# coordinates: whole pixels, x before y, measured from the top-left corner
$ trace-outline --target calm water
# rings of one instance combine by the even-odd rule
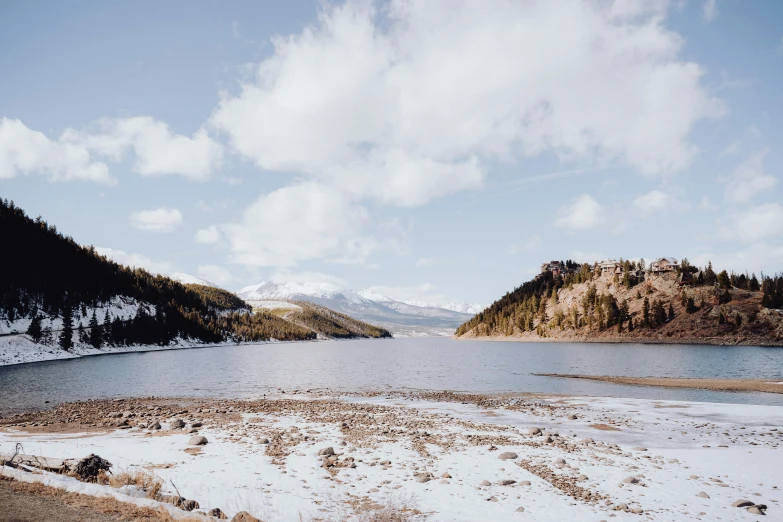
[[[111,355],[0,367],[0,413],[42,407],[45,400],[56,402],[119,396],[172,396],[251,397],[278,389],[428,389],[491,392],[528,392],[783,405],[783,395],[755,393],[734,393],[633,386],[535,376],[531,373],[570,373],[635,376],[764,379],[783,382],[783,349],[681,345],[642,345],[486,342],[431,338],[419,339],[370,340],[250,345]]]

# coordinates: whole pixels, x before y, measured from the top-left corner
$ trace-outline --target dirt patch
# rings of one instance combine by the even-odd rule
[[[598,423],[594,424],[590,424],[589,427],[599,430],[604,431],[621,431],[620,428],[601,423]]]

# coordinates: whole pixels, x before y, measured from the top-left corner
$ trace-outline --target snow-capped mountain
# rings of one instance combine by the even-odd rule
[[[199,277],[189,274],[181,272],[174,272],[166,275],[168,277],[182,284],[196,284],[205,286],[216,287],[217,289],[217,285],[211,282]]]
[[[386,328],[398,335],[451,335],[457,327],[475,314],[471,310],[482,308],[477,306],[457,303],[437,303],[446,306],[434,306],[428,303],[401,302],[370,289],[346,289],[332,283],[314,283],[292,282],[281,283],[264,282],[242,288],[236,295],[249,302],[268,300],[300,300],[309,301],[349,315],[357,319]]]

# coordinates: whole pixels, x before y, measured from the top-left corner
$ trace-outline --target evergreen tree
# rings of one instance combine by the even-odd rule
[[[108,308],[105,310],[104,319],[101,327],[102,339],[102,343],[107,345],[112,344],[112,333],[111,329],[113,324]]]
[[[634,320],[631,316],[628,321],[628,332],[632,332],[634,329]]]
[[[45,344],[48,345],[52,343],[53,339],[51,327],[47,325],[47,326],[43,327],[42,329],[41,344]]]
[[[650,319],[650,305],[649,300],[646,296],[643,301],[642,314],[642,327],[648,328],[651,326]]]
[[[64,350],[70,350],[73,346],[73,321],[71,305],[66,297],[65,304],[62,311],[62,322],[63,324],[59,340],[60,347]]]
[[[721,325],[725,324],[725,317],[722,311],[719,314],[718,323]]]
[[[94,309],[92,315],[90,319],[89,326],[90,331],[89,336],[89,344],[96,348],[100,348],[103,343],[103,332],[101,327],[98,323],[96,313]]]
[[[717,277],[717,282],[720,288],[729,289],[731,286],[731,282],[728,274],[726,270],[722,270]]]
[[[697,311],[696,305],[695,305],[693,297],[689,297],[686,302],[686,303],[685,307],[686,313],[691,314]]]
[[[84,328],[80,321],[77,330],[77,339],[82,343],[87,344],[89,340],[89,339],[84,329]]]
[[[667,320],[670,321],[674,319],[675,318],[675,314],[673,306],[671,302],[669,304],[668,311],[668,315]]]
[[[41,318],[36,308],[33,317],[29,326],[26,333],[32,338],[33,342],[38,343],[41,341],[43,334],[41,323]]]
[[[749,282],[749,290],[755,292],[759,291],[760,289],[760,284],[754,272]]]
[[[704,272],[704,283],[709,286],[715,285],[717,278],[712,266],[711,261],[709,261],[707,267]]]

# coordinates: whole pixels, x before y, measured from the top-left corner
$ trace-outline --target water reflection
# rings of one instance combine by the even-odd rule
[[[41,406],[46,399],[54,402],[118,396],[194,396],[253,397],[277,388],[290,389],[327,388],[341,390],[372,389],[442,389],[487,392],[529,392],[765,404],[783,404],[783,395],[714,392],[698,390],[656,388],[539,377],[531,373],[581,373],[585,374],[672,377],[783,379],[783,350],[775,348],[666,345],[483,342],[431,338],[250,345],[114,355],[4,367],[0,367],[0,413]]]

